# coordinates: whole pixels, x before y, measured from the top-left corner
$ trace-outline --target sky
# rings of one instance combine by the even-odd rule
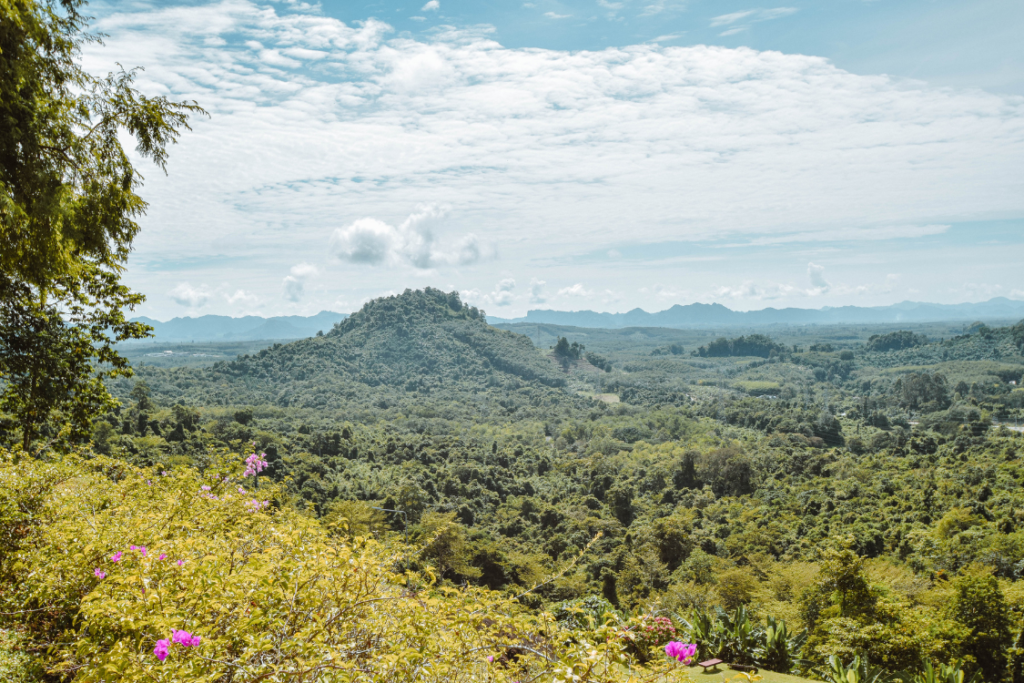
[[[149,206],[124,279],[148,299],[136,312],[159,320],[197,315],[311,315],[323,310],[351,312],[371,298],[426,286],[456,291],[491,315],[511,319],[534,309],[621,311],[714,301],[736,309],[888,304],[906,300],[945,303],[1024,297],[1024,8],[1020,0],[838,0],[756,4],[738,0],[454,0],[153,2],[122,0],[89,5],[105,44],[87,47],[82,60],[92,73],[142,65],[137,84],[144,93],[197,102],[207,110],[172,149],[166,175],[140,159]]]

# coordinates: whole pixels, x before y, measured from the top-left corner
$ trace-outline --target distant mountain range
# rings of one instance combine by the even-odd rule
[[[132,319],[153,326],[156,340],[162,342],[190,342],[276,340],[287,340],[311,337],[319,331],[329,332],[334,324],[347,318],[348,314],[323,311],[313,316],[282,316],[267,318],[252,316],[234,318],[226,316],[206,315],[195,318],[175,318],[166,322],[162,322],[145,317]]]
[[[889,306],[871,307],[850,306],[818,309],[774,308],[744,312],[734,311],[720,304],[702,304],[676,305],[664,311],[650,313],[638,308],[625,313],[600,313],[588,310],[578,311],[530,310],[525,317],[510,319],[488,316],[487,321],[492,324],[511,323],[532,323],[613,329],[632,327],[695,328],[729,326],[792,325],[862,323],[912,323],[916,322],[1016,320],[1024,318],[1024,302],[1000,297],[984,302],[947,305],[927,303],[905,302]],[[313,336],[319,331],[328,332],[334,324],[348,318],[348,314],[323,311],[313,316],[282,316],[267,318],[256,316],[234,317],[211,315],[177,318],[164,322],[145,317],[134,318],[154,327],[155,340],[162,342],[191,342],[278,340],[300,339]]]
[[[904,302],[888,306],[868,307],[846,306],[817,309],[775,308],[744,312],[734,311],[720,304],[702,304],[676,305],[664,311],[650,313],[638,308],[625,313],[600,313],[588,310],[580,311],[529,310],[526,317],[510,319],[488,316],[487,320],[492,324],[509,323],[531,323],[613,329],[629,327],[693,328],[731,326],[756,326],[778,324],[798,325],[829,324],[906,323],[948,321],[968,321],[1015,320],[1024,318],[1024,302],[998,297],[985,302],[956,304],[943,304]]]

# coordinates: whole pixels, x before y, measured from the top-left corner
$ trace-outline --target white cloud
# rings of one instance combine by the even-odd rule
[[[758,9],[746,10],[720,15],[712,18],[710,25],[712,27],[728,26],[741,21],[745,23],[733,27],[721,32],[719,36],[730,36],[748,30],[752,24],[781,18],[797,12],[798,8],[788,7],[781,7],[770,9]]]
[[[516,285],[515,279],[509,278],[505,278],[496,285],[495,289],[489,296],[491,302],[498,306],[508,306],[514,299],[513,291]]]
[[[825,267],[809,261],[807,269],[808,277],[812,287],[817,293],[827,293],[832,286],[825,278]]]
[[[560,19],[569,18],[573,15],[559,14],[552,11],[544,12],[544,16],[551,19]]]
[[[210,295],[208,287],[204,284],[197,288],[192,287],[188,282],[181,282],[168,294],[177,304],[191,308],[199,308],[205,305],[209,299]]]
[[[715,27],[733,24],[740,21],[747,20],[754,22],[767,21],[784,17],[797,12],[798,8],[788,7],[782,7],[771,9],[756,9],[740,11],[721,15],[712,18],[710,26]]]
[[[248,308],[256,307],[260,302],[260,298],[256,294],[247,292],[243,289],[238,289],[232,294],[225,294],[224,298],[229,304],[242,306]]]
[[[710,26],[714,27],[731,24],[755,14],[756,10],[746,10],[720,15],[713,18],[712,19]]]
[[[372,217],[362,218],[334,231],[330,239],[329,247],[334,256],[343,261],[360,264],[397,266],[405,264],[420,269],[428,269],[443,265],[472,265],[489,256],[489,251],[473,233],[465,234],[447,249],[437,247],[433,229],[445,215],[447,209],[433,205],[424,205],[396,226]]]
[[[798,288],[788,285],[777,283],[761,285],[749,281],[735,286],[723,286],[715,289],[715,296],[719,298],[760,301],[777,299],[801,293]]]
[[[624,229],[635,243],[706,240],[780,243],[799,233],[813,241],[887,225],[920,226],[1024,214],[1019,169],[1024,166],[1024,99],[849,73],[818,57],[705,46],[638,45],[581,52],[502,48],[485,29],[440,31],[422,42],[373,19],[351,26],[313,11],[235,0],[183,6],[107,3],[94,28],[107,34],[106,47],[88,45],[84,63],[94,73],[106,73],[116,61],[147,66],[138,83],[149,94],[196,100],[210,111],[172,151],[168,177],[148,173],[144,196],[150,203],[132,264],[228,253],[215,244],[246,244],[243,258],[159,276],[134,264],[130,275],[155,307],[171,305],[172,276],[194,282],[225,280],[268,301],[279,301],[279,279],[261,280],[249,271],[282,272],[298,260],[320,262],[326,231],[336,228],[330,250],[345,260],[405,268],[412,279],[433,268],[450,268],[438,277],[489,292],[495,274],[471,265],[501,250],[502,269],[525,278],[540,274],[521,267],[539,256],[564,257],[586,242],[596,253],[620,245]],[[404,206],[451,206],[442,226],[402,230]],[[373,292],[398,285],[399,273],[365,268],[359,286]],[[731,28],[782,15],[782,7],[719,24]],[[564,275],[565,282],[595,282],[600,274],[580,269]],[[673,4],[648,2],[649,7],[666,12]],[[757,281],[786,278],[781,270]],[[967,277],[985,279],[980,266]],[[324,306],[339,294],[325,291]]]
[[[439,0],[430,0],[419,9],[423,12],[432,11],[438,11],[440,6]]]
[[[590,290],[586,290],[580,282],[573,285],[559,290],[558,293],[560,296],[579,297],[588,297],[592,294]]]
[[[529,303],[540,304],[546,302],[546,295],[544,289],[546,282],[535,278],[532,278],[530,284]]]
[[[290,269],[289,275],[284,278],[282,284],[285,299],[292,302],[297,302],[301,300],[305,292],[305,287],[307,280],[318,274],[318,269],[313,265],[306,263],[301,263],[294,266]]]
[[[330,246],[335,256],[348,262],[376,265],[395,258],[403,244],[396,228],[375,218],[368,217],[357,220],[343,228],[336,229],[332,236]]]

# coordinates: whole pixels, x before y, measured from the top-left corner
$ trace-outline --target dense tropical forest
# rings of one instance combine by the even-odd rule
[[[204,109],[137,91],[134,70],[93,77],[79,66],[82,47],[93,42],[81,0],[0,2],[0,598],[0,680],[7,682],[374,682],[637,683],[718,679],[720,662],[735,680],[792,683],[810,679],[844,683],[1021,683],[1024,679],[1024,321],[893,326],[780,326],[722,331],[634,328],[603,330],[528,323],[493,326],[458,294],[429,288],[376,299],[325,333],[284,345],[237,341],[152,355],[146,323],[127,316],[145,298],[120,281],[146,208],[134,159],[148,159],[165,171],[169,148]]]
[[[643,328],[610,336],[595,330],[552,330],[554,343],[538,348],[524,335],[490,326],[455,294],[426,289],[373,301],[326,334],[198,368],[138,367],[135,377],[110,381],[122,405],[93,420],[92,446],[97,454],[153,471],[208,471],[224,453],[264,452],[268,467],[258,477],[280,487],[276,504],[320,520],[345,538],[410,543],[401,570],[433,573],[440,585],[488,588],[573,630],[597,629],[607,620],[670,619],[673,630],[698,644],[699,656],[825,679],[836,665],[913,676],[926,665],[959,667],[983,680],[1019,680],[1024,612],[1024,495],[1020,492],[1024,407],[1024,323],[1002,327],[975,325],[943,340],[912,332],[828,328],[797,345],[761,332],[709,339],[688,348]],[[622,339],[653,337],[633,346]]]

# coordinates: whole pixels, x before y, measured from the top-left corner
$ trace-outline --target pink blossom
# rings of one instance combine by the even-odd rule
[[[184,560],[179,559],[178,561],[177,559],[177,564],[179,567],[184,565]]]
[[[155,656],[162,662],[166,659],[170,645],[170,641],[166,639],[162,639],[157,641],[154,651]]]
[[[696,654],[697,644],[688,644],[675,641],[671,641],[665,647],[665,651],[668,656],[677,660],[683,663],[689,663]]]
[[[197,635],[194,636],[188,632],[183,630],[174,630],[172,633],[172,641],[185,647],[198,646],[201,642],[201,637]]]
[[[246,504],[251,507],[253,512],[260,510],[261,508],[265,508],[269,505],[269,501],[260,501],[253,499]]]
[[[158,558],[158,560],[163,560],[166,558],[166,554],[165,553],[161,553]]]
[[[255,476],[268,466],[265,453],[261,453],[258,455],[254,452],[245,459],[246,468],[243,474],[244,477]],[[254,449],[255,447],[255,443],[253,443]]]
[[[123,552],[119,551],[110,557],[111,562],[119,562],[122,558],[122,553]]]
[[[487,659],[488,662],[493,663],[494,659],[494,657],[489,655],[486,659]]]
[[[201,488],[201,490],[206,491],[210,491],[211,489],[212,488],[208,485],[202,485]]]
[[[99,578],[99,579],[103,579],[106,577],[106,573],[101,570],[100,568],[96,568],[94,571],[95,576]]]

